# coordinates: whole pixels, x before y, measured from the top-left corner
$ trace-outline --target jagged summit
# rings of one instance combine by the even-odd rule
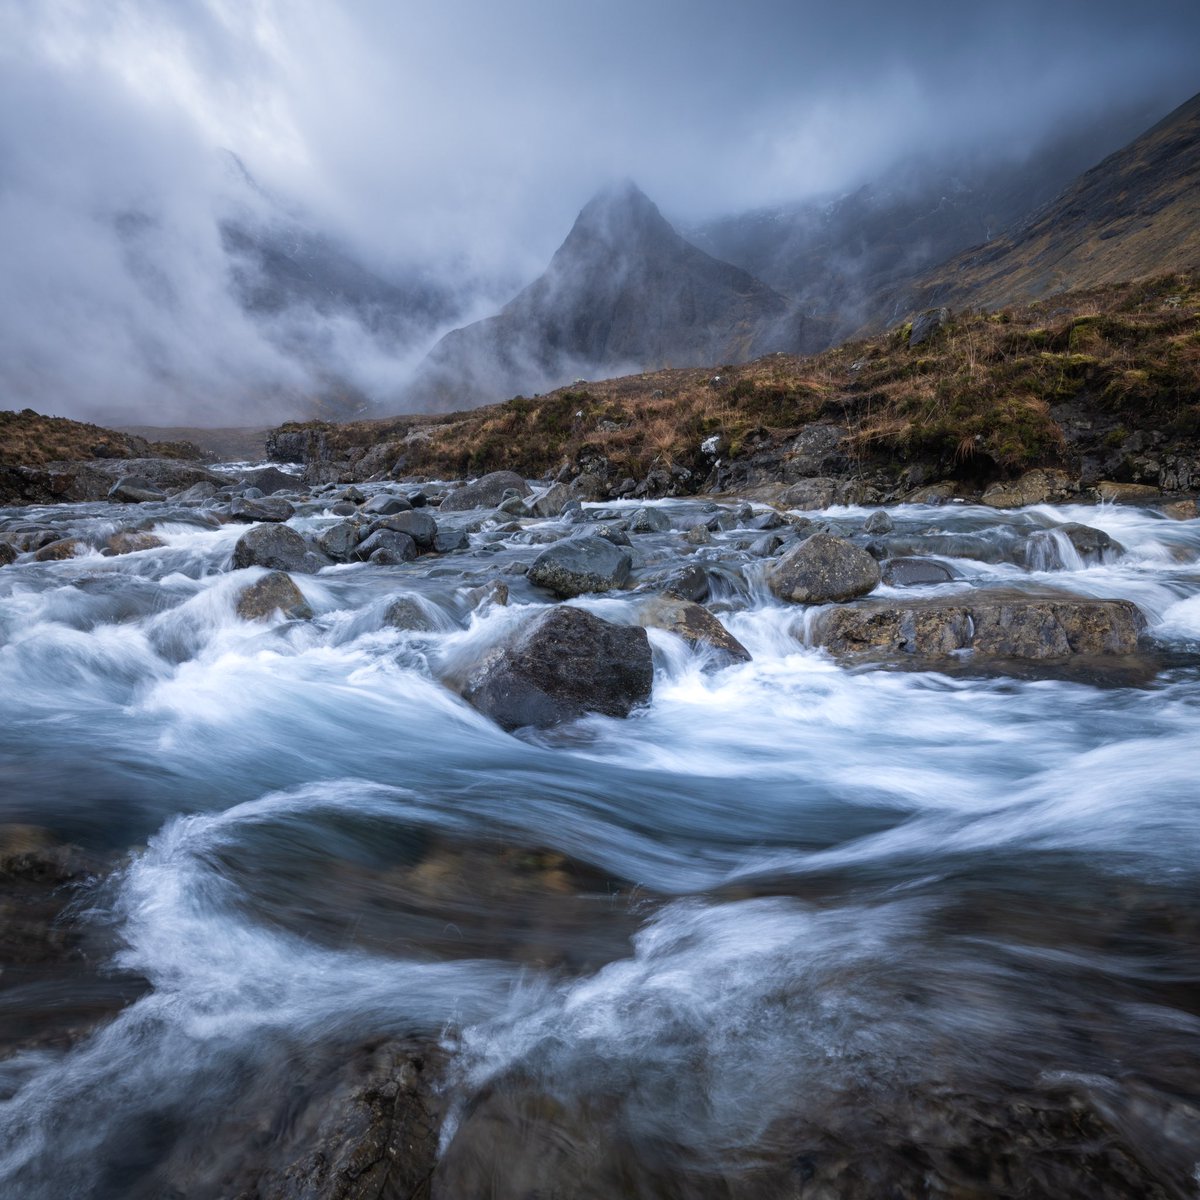
[[[543,274],[504,307],[498,315],[446,335],[428,356],[411,394],[415,405],[465,408],[516,394],[543,391],[583,375],[744,360],[773,348],[777,328],[788,310],[787,300],[746,271],[708,255],[682,237],[636,185],[627,181],[603,189],[586,204]]]

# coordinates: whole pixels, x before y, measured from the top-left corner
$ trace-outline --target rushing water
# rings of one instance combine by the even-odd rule
[[[265,1104],[279,1070],[370,1039],[430,1036],[446,1048],[443,1195],[577,1195],[541,1188],[577,1143],[617,1145],[625,1173],[607,1195],[686,1195],[664,1178],[747,1176],[785,1161],[798,1189],[840,1153],[848,1195],[881,1195],[898,1129],[915,1145],[950,1143],[955,1120],[1017,1125],[1033,1100],[1098,1114],[1103,1136],[1072,1127],[1079,1143],[1120,1145],[1169,1196],[1193,1194],[1200,1151],[1200,765],[1200,525],[1133,508],[895,508],[893,539],[931,548],[962,578],[906,596],[992,585],[1134,599],[1149,618],[1148,648],[1133,667],[1107,675],[847,667],[805,644],[806,611],[771,600],[736,527],[695,551],[674,532],[633,538],[642,575],[689,555],[723,564],[716,609],[754,661],[728,667],[656,630],[654,701],[627,721],[593,717],[538,735],[506,735],[442,684],[546,599],[507,567],[531,560],[554,520],[511,534],[474,532],[470,550],[395,567],[337,566],[296,579],[317,616],[308,622],[238,620],[233,597],[258,571],[228,571],[238,527],[164,504],[132,510],[167,544],[151,551],[0,568],[0,820],[40,825],[121,865],[77,899],[74,919],[109,931],[113,969],[145,981],[140,996],[86,1038],[0,1048],[0,1196],[39,1198],[225,1194],[195,1162],[249,1133],[237,1104]],[[131,510],[97,504],[8,511],[3,522],[98,536],[129,520]],[[1013,545],[1068,520],[1106,530],[1125,550],[1087,567],[1064,539],[1051,537],[1031,572]],[[509,1094],[556,1097],[553,1138],[517,1102],[491,1116],[501,1134],[471,1133],[506,1086]],[[421,597],[436,629],[404,633],[383,624],[385,607],[401,591]],[[44,988],[0,991],[6,1027],[64,997]],[[575,601],[609,620],[630,620],[638,596],[623,594]],[[512,587],[510,606],[478,606],[468,590],[499,577]],[[314,502],[292,524],[315,531],[336,521]],[[869,510],[820,513],[853,534]],[[663,502],[684,527],[702,502]],[[1093,1195],[1145,1194],[1102,1179]],[[593,1154],[588,1170],[612,1180],[613,1163]],[[938,1195],[1010,1195],[996,1186]]]

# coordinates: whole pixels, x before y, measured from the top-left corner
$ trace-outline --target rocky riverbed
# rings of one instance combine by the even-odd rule
[[[1193,1194],[1200,1121],[1196,749],[1200,725],[1200,524],[1191,501],[1050,505],[1031,483],[973,505],[933,493],[889,508],[833,506],[816,493],[590,502],[575,489],[499,474],[472,482],[307,483],[275,467],[155,465],[100,464],[0,512],[0,948],[0,1193],[26,1197],[848,1197],[1181,1197]]]

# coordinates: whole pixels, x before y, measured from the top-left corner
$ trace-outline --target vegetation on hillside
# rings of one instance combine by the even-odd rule
[[[1069,465],[1070,451],[1055,413],[1061,404],[1082,405],[1111,440],[1136,430],[1157,430],[1176,440],[1200,437],[1200,280],[1181,274],[1068,294],[1025,306],[955,315],[930,341],[911,349],[908,325],[807,358],[775,354],[738,367],[664,371],[560,389],[553,393],[445,416],[416,416],[346,425],[292,424],[283,429],[317,429],[336,458],[373,448],[411,473],[455,477],[508,468],[533,477],[604,458],[611,474],[640,478],[656,467],[698,464],[704,439],[718,437],[721,456],[729,460],[791,437],[807,423],[824,419],[849,429],[848,445],[864,466],[916,460],[936,464],[948,473],[974,462],[999,475],[1038,465]]]
[[[192,460],[201,458],[202,454],[195,446],[185,442],[151,442],[139,436],[65,418],[45,416],[27,408],[20,411],[0,411],[0,463],[35,467],[58,461],[154,457],[175,458]]]

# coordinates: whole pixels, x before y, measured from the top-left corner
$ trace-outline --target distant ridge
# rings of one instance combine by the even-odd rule
[[[584,207],[544,273],[492,317],[450,332],[430,351],[409,394],[416,407],[443,409],[472,407],[517,394],[541,392],[599,370],[607,375],[669,366],[744,361],[777,347],[788,300],[746,271],[711,256],[684,239],[637,186],[627,182],[600,192]]]

